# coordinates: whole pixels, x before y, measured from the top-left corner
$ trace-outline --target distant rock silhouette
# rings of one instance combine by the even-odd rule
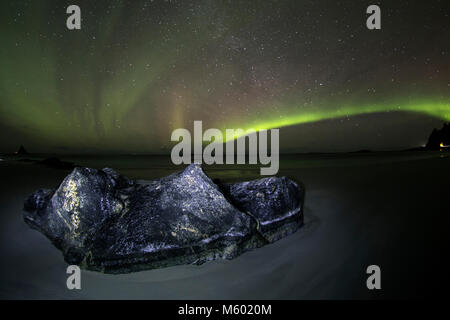
[[[20,146],[18,150],[15,154],[18,155],[27,155],[29,154],[26,150],[23,145],[20,145]]]
[[[433,150],[438,150],[443,147],[441,145],[447,146],[450,145],[450,122],[448,123],[444,123],[442,129],[433,129],[433,130],[430,136],[426,145],[426,149]]]

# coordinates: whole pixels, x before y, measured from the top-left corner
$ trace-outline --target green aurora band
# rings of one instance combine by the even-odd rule
[[[26,1],[9,2],[8,8],[0,12],[1,27],[0,68],[0,124],[33,141],[40,141],[52,147],[85,148],[93,147],[123,151],[139,150],[145,152],[169,148],[171,131],[179,127],[191,128],[193,120],[204,120],[204,128],[271,129],[360,115],[397,112],[417,113],[450,122],[450,99],[448,95],[448,84],[439,79],[431,81],[422,73],[409,70],[392,84],[379,70],[391,69],[391,56],[382,61],[382,66],[360,63],[362,68],[345,75],[346,67],[334,72],[333,64],[348,59],[347,55],[341,55],[338,61],[333,54],[315,55],[314,47],[289,40],[289,46],[299,45],[284,63],[278,63],[279,49],[261,51],[259,42],[253,44],[253,38],[264,40],[269,31],[278,32],[278,24],[259,25],[242,13],[249,3],[229,7],[225,4],[204,2],[202,7],[180,2],[180,7],[164,2],[148,11],[115,0],[117,6],[108,9],[93,2],[83,2],[84,23],[82,32],[70,32],[65,27],[65,5],[55,1],[34,1],[25,6]],[[308,63],[317,69],[313,72],[298,75],[300,79],[299,85],[284,95],[284,89],[292,83],[290,62],[301,71]],[[307,91],[317,78],[326,80],[325,86],[308,96]],[[347,76],[352,79],[349,96],[337,96],[346,89],[342,80]],[[368,96],[367,87],[377,87],[377,96]],[[271,6],[260,12],[262,18],[272,12]],[[289,25],[280,36],[293,36]],[[275,49],[283,42],[266,39]],[[367,77],[367,84],[356,77],[362,74]],[[251,81],[254,77],[263,83],[260,87]],[[314,26],[304,23],[297,30]],[[186,11],[193,12],[187,21]],[[302,53],[310,51],[310,55],[303,57]],[[315,45],[329,44],[324,40]],[[336,93],[333,99],[329,93]],[[246,34],[251,31],[255,36]]]
[[[446,121],[450,121],[450,102],[427,102],[422,102],[402,104],[397,103],[393,104],[353,106],[341,107],[336,109],[318,110],[315,112],[308,112],[289,115],[284,115],[271,120],[269,116],[264,119],[249,122],[242,126],[237,125],[236,128],[241,128],[245,131],[252,130],[258,131],[316,122],[326,120],[343,118],[351,116],[364,115],[368,115],[373,113],[406,112],[413,112],[437,118]],[[234,137],[238,138],[239,136]]]

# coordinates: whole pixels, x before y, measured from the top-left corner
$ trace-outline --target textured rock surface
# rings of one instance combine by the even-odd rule
[[[27,224],[45,234],[62,253],[69,264],[77,264],[87,269],[111,273],[123,273],[187,263],[199,263],[220,258],[230,259],[246,251],[274,241],[296,231],[302,223],[300,186],[288,179],[272,177],[243,183],[216,185],[203,171],[199,165],[190,165],[183,171],[146,184],[140,184],[119,175],[111,169],[76,168],[63,181],[57,189],[38,190],[27,199],[24,205],[24,219]]]
[[[257,229],[268,242],[272,242],[292,233],[298,229],[301,206],[301,195],[298,185],[285,177],[270,177],[252,181],[230,184],[225,184],[221,186],[223,192],[233,205],[241,211],[251,215],[258,222]]]

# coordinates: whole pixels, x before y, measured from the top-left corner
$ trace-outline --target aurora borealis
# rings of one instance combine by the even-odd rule
[[[314,150],[314,143],[297,143],[312,132],[304,124],[321,126],[321,150],[345,150],[353,148],[389,148],[417,146],[424,133],[450,119],[449,13],[444,1],[206,1],[18,1],[2,1],[0,8],[1,39],[0,58],[0,128],[4,134],[0,140],[2,152],[12,152],[21,144],[36,152],[120,152],[157,153],[171,150],[170,133],[177,128],[191,128],[194,120],[202,120],[205,128],[249,128],[262,129],[290,127],[280,139],[287,149],[298,152]],[[365,25],[365,7],[378,3],[382,12],[382,30],[369,31]],[[66,7],[71,4],[80,5],[82,17],[82,30],[69,31],[66,27]],[[402,142],[391,142],[383,130],[387,127],[396,127],[388,132],[411,138]],[[332,146],[326,144],[344,127],[346,131],[345,139]],[[375,146],[366,141],[368,135],[378,136],[383,142]]]

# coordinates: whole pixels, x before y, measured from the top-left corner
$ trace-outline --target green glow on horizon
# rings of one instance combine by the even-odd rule
[[[318,110],[314,112],[300,113],[270,120],[252,121],[249,125],[241,126],[241,128],[245,131],[253,129],[257,131],[273,129],[308,123],[318,122],[320,121],[374,113],[393,112],[414,112],[441,119],[445,121],[450,121],[450,102],[422,102],[406,104],[373,105],[351,106],[340,108],[334,110],[330,109],[326,110]],[[236,136],[235,139],[240,137]],[[239,126],[235,126],[237,129]]]

